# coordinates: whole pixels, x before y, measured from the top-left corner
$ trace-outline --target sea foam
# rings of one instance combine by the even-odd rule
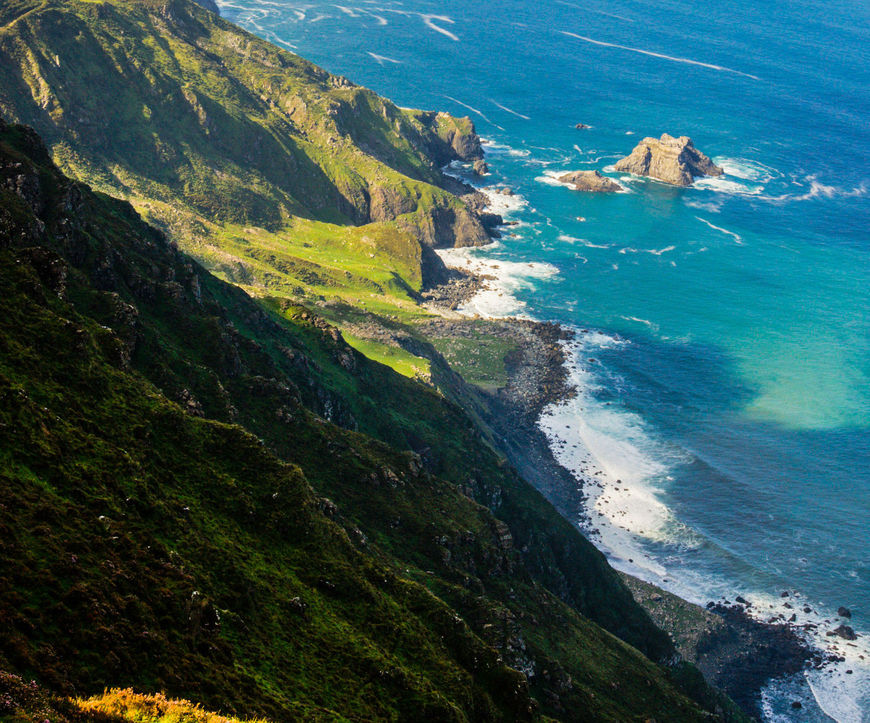
[[[436,251],[446,266],[480,276],[485,277],[485,286],[456,310],[471,317],[476,315],[492,318],[508,318],[512,317],[533,318],[526,312],[527,304],[516,296],[516,292],[534,289],[537,282],[553,278],[558,275],[559,269],[551,264],[538,262],[513,262],[480,255],[479,250],[472,248],[451,248]]]
[[[586,492],[585,519],[577,522],[589,538],[606,554],[614,567],[660,586],[700,606],[708,600],[733,600],[739,593],[752,604],[746,611],[763,623],[774,620],[785,626],[787,616],[796,616],[792,627],[812,645],[837,659],[820,668],[803,671],[797,677],[806,680],[817,705],[838,723],[867,723],[863,713],[870,702],[870,637],[860,632],[858,640],[849,642],[828,633],[845,621],[832,610],[792,589],[786,599],[768,590],[736,590],[729,578],[702,572],[682,560],[686,553],[708,547],[711,542],[677,520],[662,498],[673,471],[690,459],[656,440],[638,415],[598,398],[598,392],[614,383],[603,378],[607,373],[596,357],[628,347],[632,342],[614,335],[579,331],[575,339],[565,343],[570,383],[577,389],[575,397],[548,406],[537,423],[548,439],[556,461],[572,473]],[[798,678],[773,680],[761,696],[766,721],[790,721],[790,709],[778,714],[775,707],[783,708],[783,690],[800,689]],[[684,551],[667,557],[650,552],[650,544]],[[641,318],[625,317],[654,330],[655,323]]]
[[[657,579],[666,574],[663,565],[644,552],[638,540],[666,540],[678,524],[672,513],[659,498],[660,485],[666,484],[668,470],[677,461],[652,438],[639,416],[595,398],[601,384],[598,378],[600,366],[595,358],[597,354],[629,344],[627,340],[598,332],[578,332],[575,339],[565,343],[570,383],[577,389],[575,397],[551,405],[544,410],[538,424],[547,437],[557,461],[584,483],[586,495],[587,532],[619,569]]]

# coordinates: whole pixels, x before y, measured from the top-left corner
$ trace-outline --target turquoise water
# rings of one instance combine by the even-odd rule
[[[870,634],[870,201],[870,8],[860,1],[764,3],[621,2],[368,2],[351,5],[235,0],[220,3],[224,16],[406,106],[437,108],[472,116],[485,139],[492,173],[483,184],[515,191],[509,218],[520,222],[495,246],[470,254],[479,263],[498,262],[503,295],[483,300],[486,313],[522,313],[590,330],[571,347],[579,398],[549,411],[543,422],[566,466],[599,470],[602,487],[588,502],[597,541],[616,564],[700,601],[744,594],[769,616],[782,614],[780,590],[798,591],[813,611],[797,621],[817,623],[821,645],[840,604],[852,608],[855,629]],[[726,177],[683,190],[629,177],[621,181],[629,192],[613,196],[583,195],[553,183],[552,174],[575,169],[605,169],[643,137],[665,133],[688,135],[728,171]],[[803,720],[870,721],[870,671],[858,655],[868,651],[863,637],[856,648],[837,646],[847,661],[824,672],[772,685],[765,699],[768,719],[793,720],[789,700],[804,700]]]

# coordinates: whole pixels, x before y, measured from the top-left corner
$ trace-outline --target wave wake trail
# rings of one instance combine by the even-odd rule
[[[736,243],[742,245],[743,241],[741,236],[735,232],[729,230],[715,225],[709,221],[699,216],[694,217],[712,229],[718,231],[722,233],[730,236],[734,238]]]
[[[525,120],[531,120],[530,117],[513,110],[499,103],[494,100],[490,99],[490,100],[494,105],[502,110],[518,117]]]
[[[403,62],[384,56],[378,55],[370,51],[366,53],[373,58],[377,62],[383,66],[385,63],[400,64]]]
[[[585,42],[600,46],[621,49],[649,56],[681,63],[694,65],[725,72],[728,72],[759,81],[762,79],[754,75],[730,68],[686,58],[677,57],[637,48],[597,40],[568,31],[559,31],[561,34],[578,39]]]

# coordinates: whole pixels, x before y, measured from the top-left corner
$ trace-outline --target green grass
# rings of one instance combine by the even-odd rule
[[[331,243],[320,253],[312,249],[321,240],[354,241],[359,253],[349,272],[382,285],[392,282],[384,273],[395,273],[410,289],[420,289],[420,243],[453,245],[455,231],[461,227],[469,243],[485,240],[486,234],[461,201],[439,187],[440,165],[458,156],[456,137],[474,146],[474,126],[466,119],[400,109],[367,89],[352,84],[258,38],[189,2],[176,2],[169,13],[158,0],[114,0],[104,3],[69,0],[20,0],[0,8],[0,113],[10,120],[27,123],[42,133],[61,169],[99,189],[149,207],[151,215],[195,256],[203,235],[207,245],[218,247],[236,235],[237,226],[256,226],[314,244],[301,257],[315,264],[330,258]],[[370,225],[374,228],[361,234],[343,233],[336,227]],[[301,220],[333,224],[321,231]],[[383,252],[373,263],[369,255],[372,245]],[[266,238],[263,251],[270,251],[275,240]],[[209,261],[211,249],[205,249],[201,260]]]
[[[585,688],[597,693],[577,717],[600,720],[602,712],[619,720],[700,720],[702,713],[670,683],[669,672],[611,633],[632,642],[656,659],[670,653],[669,643],[636,605],[603,558],[485,443],[464,411],[427,388],[355,353],[323,319],[285,299],[268,312],[237,288],[214,278],[141,222],[130,207],[61,178],[31,132],[0,125],[0,177],[24,174],[39,203],[33,206],[0,189],[0,224],[17,244],[0,252],[0,597],[0,667],[34,677],[59,694],[97,695],[106,688],[128,688],[195,701],[222,714],[291,719],[525,720],[571,710]],[[560,669],[576,681],[552,699],[542,672]],[[619,694],[604,696],[612,679],[623,682]],[[546,642],[568,639],[567,649]]]
[[[385,365],[402,375],[413,379],[430,380],[430,364],[429,360],[418,357],[398,347],[368,339],[356,337],[344,332],[344,338],[349,345],[370,359]]]
[[[458,200],[436,187],[439,166],[474,140],[471,121],[400,109],[181,0],[17,1],[0,5],[0,112],[39,128],[60,166],[104,191],[129,199],[173,240],[144,225],[130,206],[71,183],[58,173],[32,133],[0,124],[1,177],[26,174],[40,203],[0,190],[0,232],[13,241],[0,262],[0,583],[0,666],[38,677],[54,692],[92,694],[117,686],[193,700],[226,714],[291,719],[517,720],[548,717],[697,720],[704,716],[659,665],[674,649],[638,606],[601,555],[488,445],[467,410],[413,378],[426,361],[361,334],[352,341],[385,364],[374,364],[347,344],[327,321],[350,327],[372,321],[397,332],[427,315],[415,303],[426,245],[473,241],[479,231]],[[471,379],[494,386],[504,379],[498,360],[476,372],[474,348],[461,344],[447,350]],[[482,343],[500,355],[497,339]],[[56,263],[68,271],[61,285]]]
[[[441,166],[453,159],[479,157],[481,149],[471,121],[439,113],[402,109],[365,88],[354,85],[252,35],[189,2],[175,2],[170,12],[157,0],[114,0],[102,4],[79,0],[17,0],[0,8],[0,115],[38,129],[62,170],[105,192],[130,201],[140,213],[217,276],[260,298],[283,298],[324,308],[326,317],[340,325],[347,306],[378,317],[409,322],[427,315],[416,302],[426,264],[440,264],[426,247],[486,241],[482,226],[456,197],[438,187]],[[382,349],[374,359],[387,359]]]
[[[515,347],[515,342],[510,339],[489,335],[484,332],[471,338],[455,337],[432,337],[431,342],[450,365],[469,383],[491,391],[504,387],[509,380],[505,365],[505,359]]]

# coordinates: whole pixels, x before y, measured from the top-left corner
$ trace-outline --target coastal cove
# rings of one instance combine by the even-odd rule
[[[444,252],[447,262],[494,279],[457,305],[466,313],[489,317],[521,316],[558,323],[575,334],[560,341],[572,397],[541,404],[540,428],[556,461],[574,474],[547,495],[603,549],[617,568],[700,604],[746,599],[755,618],[799,625],[810,643],[845,660],[774,682],[761,697],[767,720],[864,721],[870,716],[870,572],[866,560],[870,498],[870,383],[868,238],[868,84],[866,56],[866,7],[845,2],[829,9],[822,20],[812,6],[787,6],[774,25],[756,21],[759,10],[744,2],[699,19],[683,8],[636,3],[582,7],[554,2],[533,15],[524,2],[482,7],[445,3],[438,17],[416,2],[346,7],[317,3],[288,7],[248,0],[219,3],[224,17],[409,106],[440,107],[471,116],[483,136],[490,175],[478,179],[464,166],[451,170],[489,190],[494,210],[515,224],[502,229],[503,239],[481,250]],[[629,153],[641,137],[686,134],[725,171],[724,177],[697,179],[692,188],[680,189],[614,172],[611,164]],[[626,193],[585,195],[555,179],[576,170],[597,170],[626,187]],[[845,623],[860,635],[856,641],[829,634]],[[683,45],[684,30],[712,41]],[[851,620],[837,616],[841,605],[851,610]]]

